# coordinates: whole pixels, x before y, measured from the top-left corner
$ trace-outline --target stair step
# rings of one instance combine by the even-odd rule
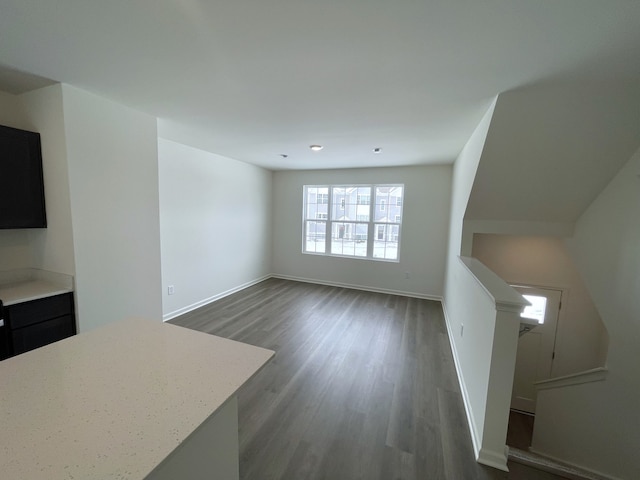
[[[519,463],[541,470],[558,475],[571,480],[609,480],[599,475],[565,464],[556,461],[543,456],[515,448],[509,447],[509,452],[508,457],[510,461]]]

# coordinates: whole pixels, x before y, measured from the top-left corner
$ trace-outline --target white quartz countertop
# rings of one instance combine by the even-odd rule
[[[0,285],[0,299],[6,307],[14,304],[48,297],[73,291],[72,288],[70,288],[44,280],[32,280],[11,284]]]
[[[141,319],[129,319],[86,333],[81,334],[0,362],[0,476],[5,480],[118,479],[143,479],[215,411],[221,406],[275,354],[271,351],[173,325]]]

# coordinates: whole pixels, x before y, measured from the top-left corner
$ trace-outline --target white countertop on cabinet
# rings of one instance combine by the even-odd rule
[[[14,284],[0,285],[0,299],[6,307],[18,303],[35,300],[65,293],[71,292],[74,290],[50,282],[39,280],[34,280]]]
[[[4,479],[143,479],[200,425],[230,399],[238,389],[265,365],[273,355],[272,351],[172,325],[140,319],[129,319],[86,333],[81,334],[0,362],[0,426],[0,468]]]
[[[74,281],[71,275],[35,269],[19,269],[8,271],[0,271],[0,299],[6,307],[18,303],[30,301],[70,292],[74,291]]]

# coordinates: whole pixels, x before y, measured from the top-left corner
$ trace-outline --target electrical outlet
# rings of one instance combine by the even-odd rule
[[[168,288],[168,295],[173,295],[175,293],[175,289],[174,285],[169,285]]]
[[[460,336],[463,337],[464,328],[464,324],[461,324],[460,332]]]

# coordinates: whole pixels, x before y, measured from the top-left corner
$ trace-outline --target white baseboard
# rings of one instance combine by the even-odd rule
[[[276,278],[307,283],[353,289],[372,292],[396,295],[429,300],[442,301],[442,297],[433,295],[424,294],[413,292],[407,292],[388,289],[384,289],[362,285],[358,285],[327,281],[315,279],[277,274],[272,274],[271,277]]]
[[[500,470],[508,472],[509,470],[507,466],[508,456],[508,448],[505,444],[505,449],[502,453],[489,450],[481,448],[479,453],[477,456],[476,461],[481,464],[495,468]]]
[[[387,289],[382,289],[359,285],[354,285],[335,282],[327,282],[314,279],[275,274],[269,274],[233,288],[219,294],[214,295],[179,309],[163,315],[163,323],[178,316],[189,312],[232,294],[261,282],[270,278],[277,278],[287,280],[346,288],[389,294],[404,296],[437,301],[443,301],[441,296],[428,295],[411,292],[406,292]]]
[[[235,287],[192,304],[169,313],[163,315],[163,323],[178,316],[194,310],[203,306],[232,294],[256,284],[273,277],[269,274],[259,278]]]
[[[594,478],[600,480],[623,480],[620,478],[611,476],[576,463],[570,462],[564,459],[558,458],[541,451],[536,450],[529,446],[529,452],[536,455],[539,455],[540,457],[548,459],[561,465],[565,465],[572,468],[580,470],[589,474],[593,474]]]

